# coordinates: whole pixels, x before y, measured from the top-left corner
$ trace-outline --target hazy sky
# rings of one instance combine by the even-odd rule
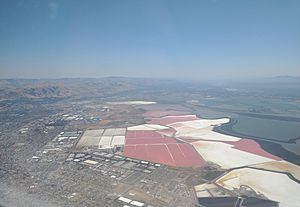
[[[145,0],[56,0],[49,1],[37,0],[0,0],[0,78],[46,78],[79,77],[126,76],[137,77],[191,78],[195,79],[249,77],[285,75],[300,75],[300,1],[278,0],[197,0],[193,1],[185,0],[178,1],[174,0],[167,1]]]

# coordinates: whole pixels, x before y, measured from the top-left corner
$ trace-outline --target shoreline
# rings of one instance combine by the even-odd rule
[[[283,148],[280,143],[288,143],[295,144],[295,141],[300,138],[294,139],[290,139],[287,141],[280,141],[272,139],[265,138],[248,135],[236,132],[232,129],[232,126],[236,124],[238,120],[233,118],[229,118],[230,120],[229,122],[220,126],[214,128],[213,131],[224,134],[238,137],[244,139],[251,139],[257,142],[262,148],[268,152],[285,160],[300,166],[300,156],[297,155]]]

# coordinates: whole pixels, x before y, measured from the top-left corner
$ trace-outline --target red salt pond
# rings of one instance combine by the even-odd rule
[[[126,133],[125,139],[124,155],[132,158],[154,162],[172,166],[179,166],[183,167],[196,166],[202,166],[205,162],[190,143],[197,141],[193,139],[182,138],[186,143],[179,142],[171,136],[176,132],[174,129],[166,129],[164,130],[151,131],[145,130],[128,130]],[[152,124],[168,125],[173,123],[178,127],[182,124],[177,122],[200,120],[196,115],[187,115],[186,108],[173,105],[169,105],[151,104],[153,105],[138,106],[148,111],[143,115],[147,117],[147,123]],[[276,160],[280,160],[282,159],[263,150],[258,143],[253,140],[247,139],[242,139],[236,142],[224,141],[215,141],[218,142],[224,142],[233,145],[233,148],[255,154]]]
[[[270,158],[276,160],[282,160],[281,158],[271,154],[262,149],[258,143],[253,140],[247,139],[241,139],[241,140],[231,143],[235,146],[233,148],[248,152],[250,153],[259,155],[265,157]]]
[[[190,144],[182,143],[169,143],[167,144],[153,144],[131,145],[125,145],[124,154],[125,156],[137,159],[145,160],[157,163],[165,164],[171,166],[189,167],[198,166],[202,166],[205,162],[199,154],[195,150]]]
[[[159,145],[146,145],[146,150],[147,154],[143,154],[146,156],[144,158],[149,161],[168,165],[175,166],[175,161],[169,152],[166,144],[161,144]]]
[[[165,137],[154,131],[146,131],[140,130],[138,131],[126,131],[126,139],[124,151],[125,156],[137,159],[145,160],[157,163],[165,164],[171,166],[180,166],[184,167],[195,166],[202,166],[205,162],[199,154],[195,150],[191,144],[185,143],[178,143],[176,139],[171,137]]]

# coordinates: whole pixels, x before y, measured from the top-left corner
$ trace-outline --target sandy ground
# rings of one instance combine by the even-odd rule
[[[106,128],[103,134],[105,136],[119,136],[117,135],[121,136],[124,136],[126,131],[126,128],[108,128],[107,130]]]
[[[113,139],[111,143],[113,145],[124,145],[125,143],[125,136],[113,136]]]
[[[239,188],[242,185],[246,185],[250,187],[258,193],[261,193],[271,200],[278,201],[282,207],[300,207],[300,185],[292,180],[285,174],[271,172],[260,170],[246,168],[240,169],[234,170],[225,175],[216,181],[216,183],[227,189],[232,190],[235,188]]]
[[[78,148],[88,146],[98,146],[98,144],[102,135],[104,131],[103,129],[97,129],[93,130],[86,130],[83,135],[80,139],[76,147]]]
[[[124,145],[125,141],[125,138],[126,128],[111,128],[107,129],[100,129],[86,130],[83,135],[80,139],[76,147],[78,148],[83,147],[98,146],[99,148],[103,146],[110,146],[115,144],[118,145]]]
[[[222,124],[227,123],[231,120],[227,118],[223,118],[221,119],[204,119],[188,121],[180,122],[176,122],[183,124],[183,126],[199,129],[208,128],[206,127],[213,126],[218,126]]]
[[[128,126],[127,130],[158,130],[169,129],[169,127],[161,125],[153,124],[142,124],[144,125],[140,125],[129,127]]]
[[[243,166],[250,165],[267,162],[275,160],[268,158],[236,149],[232,148],[234,145],[224,143],[220,142],[202,141],[196,141],[198,142],[193,142],[192,144],[200,155],[202,156],[204,160],[213,162],[219,165],[223,168],[228,169]]]
[[[296,179],[300,181],[300,166],[298,166],[294,164],[290,163],[286,161],[282,160],[283,161],[275,161],[259,164],[251,166],[253,167],[260,168],[270,170],[281,172],[288,172],[293,175]]]
[[[212,131],[214,127],[229,122],[229,118],[223,118],[225,119],[220,119],[210,120],[206,119],[196,120],[192,121],[178,122],[168,125],[169,126],[173,128],[177,131],[176,136],[177,137],[185,137],[193,139],[209,140],[228,141],[238,141],[241,139],[240,138],[232,136],[226,135]]]

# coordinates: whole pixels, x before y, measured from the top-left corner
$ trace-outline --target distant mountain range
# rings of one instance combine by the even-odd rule
[[[52,79],[0,79],[0,100],[27,98],[33,99],[42,98],[64,98],[81,96],[79,97],[98,97],[111,95],[115,95],[119,93],[138,89],[145,90],[155,88],[174,88],[179,87],[177,81],[155,79],[139,78],[108,77],[106,78],[74,78]]]
[[[86,96],[98,96],[130,90],[133,85],[125,81],[115,81],[108,79],[55,79],[51,80],[41,79],[32,80],[22,79],[2,79],[0,82],[0,97],[3,101],[3,99],[33,98],[65,98],[79,95]]]
[[[207,82],[193,81],[185,81],[162,79],[138,78],[117,77],[97,78],[74,78],[52,79],[0,79],[0,100],[8,100],[26,98],[34,99],[43,98],[64,98],[81,96],[79,97],[98,97],[112,95],[116,95],[122,92],[135,91],[137,90],[142,91],[163,90],[178,91],[190,90],[195,91],[204,90],[212,87],[217,89],[234,88],[240,89],[244,88],[256,91],[258,88],[281,90],[291,90],[290,93],[296,94],[300,89],[300,77],[286,76],[277,76],[275,77],[244,81],[242,80],[220,82],[216,81]]]

